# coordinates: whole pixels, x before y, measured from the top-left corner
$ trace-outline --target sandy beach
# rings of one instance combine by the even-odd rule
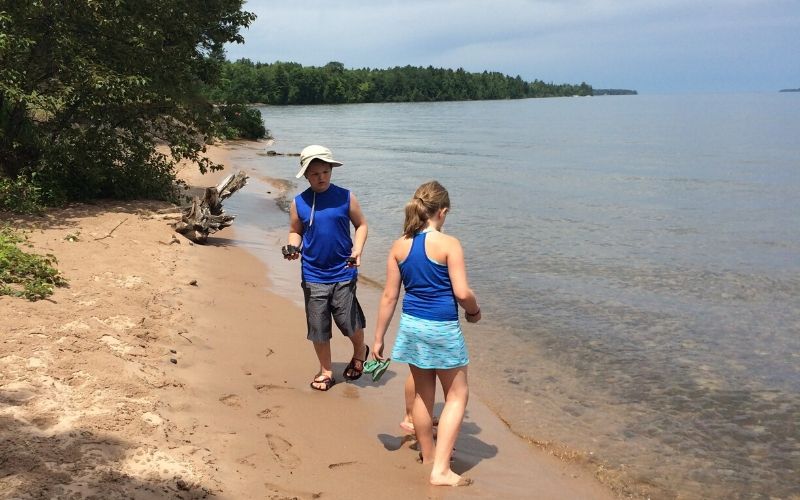
[[[10,217],[11,224],[28,230],[33,252],[54,254],[70,287],[58,289],[50,299],[34,302],[1,296],[2,338],[0,349],[0,498],[348,498],[371,495],[387,498],[482,498],[603,499],[616,497],[587,464],[563,460],[517,437],[473,392],[456,449],[453,469],[476,480],[467,488],[429,487],[425,467],[416,463],[417,452],[398,426],[402,413],[402,386],[408,367],[393,364],[378,384],[366,377],[351,383],[338,383],[326,394],[309,389],[318,362],[305,337],[304,312],[292,301],[267,290],[269,271],[257,258],[233,244],[237,224],[212,236],[206,245],[197,245],[174,233],[169,224],[179,216],[176,207],[161,202],[101,202],[53,210],[43,217]],[[204,177],[188,168],[180,174],[191,186],[210,186],[236,166],[228,164],[225,148],[216,147],[209,153],[227,169]],[[333,346],[335,372],[340,374],[350,357],[349,343],[335,332]],[[367,337],[371,342],[375,311],[367,307]],[[376,291],[365,291],[364,304],[376,303]]]

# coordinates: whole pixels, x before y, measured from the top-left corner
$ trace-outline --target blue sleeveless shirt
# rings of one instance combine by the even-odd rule
[[[346,189],[330,184],[327,190],[321,193],[315,193],[310,187],[294,199],[298,216],[303,225],[302,244],[302,280],[306,282],[323,283],[339,283],[357,278],[357,268],[347,266],[346,259],[352,255],[352,241],[350,233],[350,191]]]
[[[403,303],[403,313],[422,319],[440,321],[447,321],[458,320],[458,307],[452,288],[447,266],[438,263],[428,258],[425,249],[425,241],[428,233],[419,233],[414,236],[409,254],[403,262],[399,263],[399,267],[405,291]]]

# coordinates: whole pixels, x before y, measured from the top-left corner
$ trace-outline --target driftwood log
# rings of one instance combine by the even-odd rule
[[[182,210],[181,220],[174,225],[175,231],[198,243],[205,243],[209,235],[231,225],[236,215],[226,214],[222,206],[222,202],[244,186],[248,178],[245,172],[240,171],[226,177],[219,185],[206,188],[203,197],[195,196],[190,205]]]
[[[268,150],[266,153],[267,156],[300,156],[300,153],[285,153],[277,152],[273,150]]]

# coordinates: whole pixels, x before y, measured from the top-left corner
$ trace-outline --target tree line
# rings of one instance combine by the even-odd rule
[[[386,69],[346,69],[341,62],[331,62],[322,67],[306,66],[292,62],[258,63],[245,58],[233,62],[221,61],[221,78],[213,85],[206,86],[206,94],[213,102],[238,103],[260,103],[274,105],[447,101],[464,100],[511,99],[539,97],[578,96],[592,96],[592,87],[587,84],[554,84],[536,80],[528,83],[519,76],[513,77],[496,72],[471,73],[460,68],[455,70],[442,68],[405,66]]]
[[[593,89],[593,94],[591,94],[595,96],[612,95],[638,95],[638,91],[629,89]]]

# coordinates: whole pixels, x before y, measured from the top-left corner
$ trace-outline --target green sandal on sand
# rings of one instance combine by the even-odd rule
[[[388,367],[390,363],[391,359],[387,358],[380,361],[373,359],[369,360],[364,363],[363,371],[366,373],[371,373],[373,381],[378,382]]]

